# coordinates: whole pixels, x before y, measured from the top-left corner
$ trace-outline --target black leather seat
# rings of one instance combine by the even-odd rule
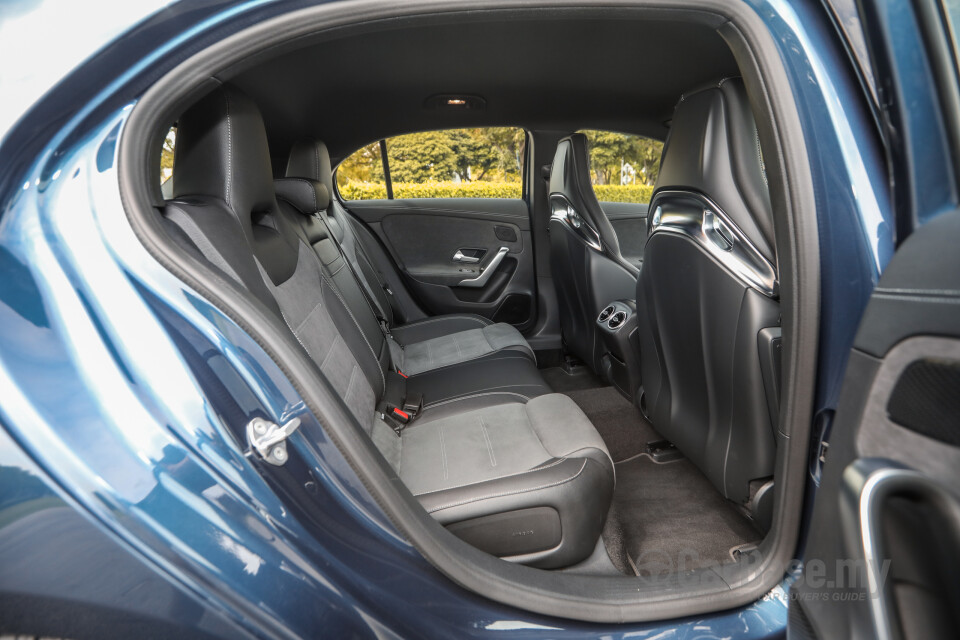
[[[549,393],[542,380],[524,393],[502,387],[502,377],[490,388],[491,371],[506,371],[511,361],[533,365],[525,354],[496,353],[404,378],[397,373],[387,336],[381,329],[339,247],[321,224],[309,227],[310,237],[296,221],[305,214],[290,205],[291,201],[316,214],[326,190],[319,182],[302,181],[294,194],[288,190],[283,204],[277,200],[263,123],[255,105],[237,89],[227,86],[203,98],[179,118],[175,166],[175,198],[167,202],[163,214],[184,249],[204,256],[214,270],[244,286],[284,323],[339,396],[356,423],[426,510],[455,534],[482,549],[512,561],[550,568],[578,563],[595,549],[612,496],[615,470],[602,439],[582,411],[568,397]],[[405,426],[390,418],[390,403],[405,403],[413,393],[408,384],[423,394],[425,400],[445,395],[445,401],[426,404]],[[294,447],[303,435],[298,431],[290,440]]]
[[[741,503],[747,502],[751,483],[773,475],[778,371],[779,308],[772,214],[756,126],[741,80],[729,79],[684,96],[676,108],[650,208],[649,235],[644,254],[644,265],[637,284],[642,386],[641,407],[658,431],[687,455],[726,497]]]
[[[586,135],[575,134],[561,140],[558,144],[551,170],[549,186],[551,209],[549,228],[551,243],[551,270],[558,299],[562,335],[567,350],[582,360],[597,373],[601,372],[602,342],[596,320],[601,311],[613,300],[634,298],[638,268],[622,257],[615,231],[600,207],[590,181],[588,149]]]

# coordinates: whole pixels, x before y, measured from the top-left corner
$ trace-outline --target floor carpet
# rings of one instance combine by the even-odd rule
[[[612,561],[621,571],[647,577],[654,577],[733,561],[731,550],[758,542],[763,537],[742,514],[714,488],[703,474],[687,458],[658,464],[644,454],[616,465],[616,485],[610,519],[604,541]]]
[[[572,373],[563,367],[558,366],[541,369],[540,373],[554,392],[565,393],[572,391],[605,387],[605,383],[601,380],[586,366],[579,366],[574,368]]]
[[[614,461],[618,462],[635,456],[645,451],[647,443],[663,439],[653,429],[638,410],[612,386],[565,392],[584,412],[600,433]]]
[[[603,438],[616,464],[616,487],[611,508],[603,534],[604,545],[614,566],[624,574],[656,577],[733,561],[731,550],[758,542],[763,537],[734,505],[722,497],[702,473],[687,458],[658,464],[645,453],[647,443],[662,439],[636,408],[610,386],[564,389],[554,385],[556,380],[569,386],[584,385],[590,382],[587,376],[576,376],[576,381],[561,377],[568,375],[558,368],[558,372],[547,378],[553,388],[571,397],[591,420]]]

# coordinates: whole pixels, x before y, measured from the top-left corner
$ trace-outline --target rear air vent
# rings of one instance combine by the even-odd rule
[[[598,318],[598,322],[602,323],[608,320],[615,310],[615,306],[611,305],[603,309]]]
[[[616,329],[620,327],[626,319],[626,313],[622,311],[617,312],[609,319],[608,326],[611,329]]]

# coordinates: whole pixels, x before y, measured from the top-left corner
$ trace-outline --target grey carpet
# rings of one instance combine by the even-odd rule
[[[619,462],[646,451],[646,443],[662,439],[634,406],[628,401],[612,386],[565,392],[585,413],[597,429],[607,446],[614,461]]]
[[[683,459],[658,465],[644,454],[636,458],[616,465],[617,477],[611,516],[604,532],[604,541],[612,561],[621,571],[647,577],[656,577],[733,561],[729,551],[734,547],[760,541],[762,536],[738,510],[718,493],[705,477],[689,460]],[[629,569],[624,565],[633,563]]]
[[[571,391],[604,387],[605,383],[598,378],[587,366],[577,366],[574,373],[569,373],[562,367],[558,366],[539,370],[542,376],[553,391],[560,393],[566,393]]]

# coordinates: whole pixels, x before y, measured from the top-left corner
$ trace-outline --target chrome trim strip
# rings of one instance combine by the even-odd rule
[[[779,297],[779,286],[775,266],[759,252],[754,245],[730,219],[723,210],[707,197],[699,193],[667,190],[658,193],[651,204],[652,212],[648,242],[657,232],[666,232],[686,237],[700,246],[730,272],[750,287],[771,298]]]
[[[503,259],[509,251],[508,247],[501,247],[491,260],[476,278],[469,279],[465,279],[459,282],[457,286],[476,288],[481,288],[487,283]]]
[[[580,216],[566,197],[558,193],[550,194],[551,219],[561,222],[575,235],[579,237],[590,247],[599,252],[603,250],[600,234],[588,224],[584,218]]]
[[[879,640],[900,640],[902,634],[891,582],[893,579],[887,562],[889,558],[885,549],[882,530],[884,508],[889,498],[906,495],[920,496],[929,501],[946,518],[953,537],[960,537],[960,507],[955,496],[938,482],[916,470],[902,467],[896,462],[880,458],[862,458],[854,461],[844,470],[841,497],[843,527],[847,549],[860,555],[865,573],[868,604],[874,635]]]

